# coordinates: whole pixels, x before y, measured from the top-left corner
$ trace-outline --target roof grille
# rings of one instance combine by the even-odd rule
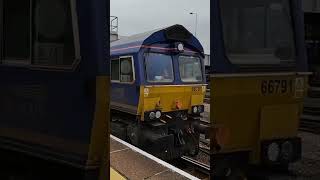
[[[184,42],[189,41],[192,36],[192,34],[185,28],[181,25],[175,25],[170,27],[169,26],[166,30],[165,28],[165,34],[167,39],[172,40],[178,41],[182,41]]]

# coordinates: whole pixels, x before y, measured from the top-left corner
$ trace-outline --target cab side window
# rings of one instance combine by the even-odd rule
[[[113,82],[126,83],[130,83],[134,81],[135,80],[133,64],[133,60],[132,57],[121,57],[118,59],[112,59],[111,62],[111,79]]]
[[[120,82],[122,82],[129,83],[134,81],[133,69],[132,58],[130,57],[126,57],[124,58],[120,58]]]
[[[35,0],[35,4],[33,8],[34,20],[33,27],[33,43],[34,63],[42,65],[71,65],[75,57],[74,40],[72,24],[72,18],[71,14],[70,1],[62,0]]]

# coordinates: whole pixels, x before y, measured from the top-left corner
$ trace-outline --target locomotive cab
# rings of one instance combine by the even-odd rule
[[[143,92],[144,107],[141,107],[144,114],[140,116],[142,121],[151,121],[164,116],[168,118],[167,113],[181,111],[179,114],[172,114],[173,117],[180,117],[183,119],[187,119],[191,117],[200,117],[200,113],[203,113],[204,109],[203,104],[203,94],[206,88],[204,83],[202,57],[197,55],[189,55],[185,53],[180,53],[175,55],[165,54],[157,52],[148,52],[144,55],[145,61],[145,77],[146,83],[141,92]]]
[[[240,169],[255,166],[274,168],[287,170],[289,164],[298,161],[301,157],[301,140],[298,136],[299,120],[303,107],[303,101],[307,91],[308,70],[304,44],[303,17],[301,6],[301,1],[290,0],[246,0],[241,2],[234,0],[215,0],[213,14],[213,47],[214,54],[211,60],[211,100],[211,147],[211,165],[216,168],[211,172],[216,176],[231,176],[232,172],[236,173]]]
[[[129,37],[129,38],[117,41],[111,44],[111,55],[114,60],[111,66],[111,70],[114,75],[112,86],[111,105],[114,114],[113,118],[114,127],[120,127],[119,122],[121,122],[121,128],[112,128],[113,133],[126,139],[135,145],[157,156],[168,160],[177,158],[187,154],[196,155],[199,147],[199,133],[198,128],[200,120],[200,115],[204,110],[203,101],[206,90],[203,59],[204,57],[203,48],[197,39],[181,25],[176,25],[167,28]],[[125,120],[124,117],[132,117]],[[140,45],[136,45],[137,41]]]

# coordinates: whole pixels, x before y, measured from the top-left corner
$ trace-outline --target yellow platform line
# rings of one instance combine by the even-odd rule
[[[112,168],[110,168],[110,180],[128,180]]]

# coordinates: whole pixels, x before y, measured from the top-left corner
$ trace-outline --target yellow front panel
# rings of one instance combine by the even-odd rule
[[[204,96],[202,94],[200,95],[192,95],[191,98],[191,104],[194,105],[202,105],[203,103]]]
[[[180,110],[191,110],[191,106],[196,105],[202,105],[203,103],[205,92],[205,85],[187,85],[175,86],[177,85],[169,86],[164,86],[158,85],[160,86],[140,86],[140,96],[139,103],[138,114],[143,114],[143,112],[155,110],[155,108],[160,108],[164,112],[168,112],[172,111],[177,110],[177,104],[181,104]]]
[[[299,103],[295,103],[293,104],[285,104],[269,106],[266,106],[262,108],[260,124],[260,139],[263,140],[273,139],[280,138],[287,138],[296,136],[297,134],[299,123],[299,112],[300,108]]]
[[[251,157],[255,156],[255,161],[257,161],[259,149],[261,140],[266,139],[274,139],[286,137],[292,137],[297,134],[298,122],[298,118],[302,109],[302,103],[307,87],[307,76],[298,77],[294,75],[274,75],[272,76],[264,75],[262,76],[243,76],[211,77],[211,122],[215,126],[222,126],[227,128],[229,133],[228,139],[226,143],[222,148],[220,153],[233,152],[245,150],[253,152]],[[264,82],[273,82],[271,86]],[[298,87],[299,82],[303,82],[302,86]]]
[[[159,102],[160,101],[161,103],[160,98],[161,97],[157,97],[153,98],[145,98],[144,101],[144,109],[147,110],[151,110],[155,108]]]

